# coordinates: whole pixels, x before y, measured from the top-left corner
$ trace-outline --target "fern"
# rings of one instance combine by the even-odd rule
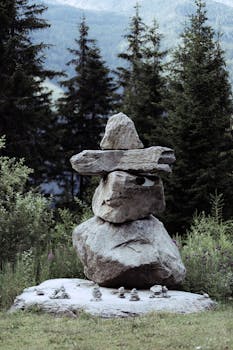
[[[223,195],[221,192],[219,195],[216,189],[214,196],[213,194],[210,195],[211,213],[212,218],[219,224],[222,223],[223,219],[223,212],[224,202]]]

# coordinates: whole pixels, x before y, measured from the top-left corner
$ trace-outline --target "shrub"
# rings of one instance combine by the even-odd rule
[[[51,239],[50,244],[46,252],[41,255],[41,273],[40,280],[51,278],[84,278],[83,270],[83,266],[77,256],[76,252],[72,245],[72,232],[77,223],[82,221],[84,216],[85,217],[89,214],[90,209],[85,206],[82,202],[78,202],[80,210],[80,212],[76,215],[72,213],[67,209],[58,209],[56,221],[54,226],[51,232]]]
[[[32,170],[25,166],[22,160],[17,161],[16,159],[1,156],[0,159],[0,268],[8,261],[15,261],[18,252],[22,252],[36,246],[41,249],[47,245],[49,238],[51,228],[53,225],[53,214],[50,208],[50,203],[41,194],[31,191],[25,192],[27,180]],[[4,143],[2,137],[0,140],[0,148],[2,148]]]
[[[83,269],[82,265],[80,262],[74,249],[71,245],[63,246],[60,245],[54,249],[54,252],[45,250],[38,258],[35,253],[35,250],[31,249],[20,254],[18,256],[14,264],[9,262],[5,263],[0,273],[0,309],[8,309],[13,302],[16,296],[22,292],[24,288],[35,285],[44,281],[45,280],[55,278],[84,278]]]
[[[84,278],[83,267],[79,259],[75,250],[71,245],[66,246],[58,245],[54,250],[49,252],[50,253],[45,252],[41,257],[41,267],[40,280],[41,282],[48,279],[57,278]]]
[[[56,210],[51,208],[51,202],[40,194],[35,191],[26,191],[26,186],[28,178],[32,170],[25,166],[23,160],[16,161],[17,159],[0,156],[0,306],[6,308],[23,289],[49,278],[74,277],[83,277],[83,268],[72,246],[72,232],[75,225],[89,217],[91,212],[89,207],[77,200],[77,214],[73,214],[67,209],[60,209]],[[4,138],[0,138],[0,150],[4,145]]]
[[[53,218],[52,211],[50,210],[48,201],[39,194],[29,193],[23,194],[17,193],[13,202],[9,204],[7,209],[0,204],[0,249],[1,263],[8,261],[14,261],[16,257],[17,253],[19,253],[29,249],[33,246],[41,250],[46,247],[50,239],[50,233],[53,223]]]
[[[0,272],[0,308],[7,309],[13,302],[16,296],[21,293],[23,289],[31,285],[35,285],[34,263],[34,259],[32,251],[30,250],[17,257],[15,264],[8,262],[4,264],[2,269]]]
[[[15,195],[15,200],[5,213],[5,217],[1,221],[2,224],[0,237],[1,239],[0,245],[2,268],[0,268],[0,307],[5,309],[9,307],[17,295],[21,293],[24,288],[37,284],[47,279],[56,278],[84,278],[83,268],[72,245],[72,232],[77,223],[90,215],[90,209],[80,202],[80,213],[76,215],[72,213],[67,209],[52,210],[49,206],[49,201],[44,198],[40,195],[30,192],[23,194]]]
[[[233,232],[233,221],[223,221],[221,215],[221,196],[217,196],[213,203],[212,216],[209,216],[204,213],[194,217],[193,223],[182,248],[181,249],[181,254],[187,270],[187,274],[183,286],[185,290],[193,292],[206,292],[212,297],[219,299],[223,299],[232,296],[233,292],[233,246],[232,242]]]

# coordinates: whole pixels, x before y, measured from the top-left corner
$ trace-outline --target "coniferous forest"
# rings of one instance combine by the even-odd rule
[[[146,147],[158,145],[174,148],[177,159],[173,167],[173,173],[165,182],[166,209],[162,219],[171,235],[179,234],[184,241],[189,233],[194,238],[194,232],[213,232],[209,239],[218,242],[218,232],[222,230],[228,239],[225,248],[232,252],[233,186],[233,110],[232,91],[221,41],[221,35],[210,26],[208,20],[208,8],[203,0],[193,0],[196,9],[187,19],[180,36],[179,45],[167,51],[162,50],[162,37],[156,17],[151,25],[147,25],[142,18],[139,5],[135,4],[134,15],[128,20],[128,27],[124,38],[126,45],[118,54],[121,64],[114,71],[109,68],[94,37],[89,34],[89,25],[85,15],[77,20],[77,35],[72,47],[67,48],[72,57],[66,67],[72,67],[72,76],[65,71],[52,71],[46,68],[45,59],[49,53],[51,42],[34,43],[33,34],[51,26],[45,19],[46,7],[38,1],[20,0],[0,0],[0,134],[1,140],[0,173],[0,271],[0,280],[3,286],[6,270],[9,277],[11,273],[14,286],[20,278],[19,288],[50,277],[58,277],[62,274],[67,277],[80,276],[83,270],[78,261],[70,269],[70,260],[74,261],[71,239],[73,226],[91,215],[90,199],[96,186],[95,179],[78,176],[72,169],[68,158],[86,149],[98,149],[108,117],[121,111],[133,119],[141,139]],[[52,92],[43,84],[48,78],[63,89],[63,94],[54,102]],[[28,271],[23,278],[15,276],[12,266],[25,270],[25,260]],[[13,296],[7,297],[0,288],[0,305],[8,305]],[[221,295],[216,286],[211,286],[217,296]],[[231,285],[227,290],[226,295],[232,294]],[[233,276],[232,266],[225,264]],[[186,255],[188,245],[184,243]],[[190,290],[196,287],[188,285]]]

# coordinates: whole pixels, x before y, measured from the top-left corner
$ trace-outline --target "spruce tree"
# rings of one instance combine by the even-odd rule
[[[164,109],[162,106],[162,97],[165,91],[165,80],[163,76],[163,66],[162,61],[166,53],[160,50],[161,36],[158,32],[158,26],[155,20],[152,27],[147,27],[140,16],[138,3],[135,8],[136,11],[130,22],[130,32],[125,37],[128,43],[126,52],[119,55],[126,63],[126,67],[119,67],[117,71],[120,85],[123,89],[122,100],[122,110],[133,119],[142,140],[146,146],[154,144],[164,144],[163,129],[164,115]]]
[[[100,51],[96,44],[95,40],[89,38],[89,29],[84,16],[79,27],[79,38],[75,40],[77,48],[68,50],[73,54],[74,58],[67,64],[74,66],[75,72],[74,76],[60,83],[65,89],[64,95],[58,102],[58,109],[62,122],[62,128],[64,129],[62,145],[66,161],[64,165],[64,170],[66,173],[66,179],[65,184],[72,198],[79,192],[80,198],[83,193],[86,181],[81,176],[77,182],[76,176],[72,170],[68,159],[73,155],[85,149],[97,149],[99,146],[101,135],[104,130],[105,121],[112,108],[114,86],[112,77],[110,76],[110,72],[102,58]]]
[[[131,88],[135,90],[137,89],[137,84],[138,82],[136,76],[139,70],[139,66],[142,60],[143,55],[143,51],[142,47],[144,42],[145,36],[146,26],[141,17],[139,13],[139,4],[137,3],[135,7],[135,15],[131,19],[129,27],[129,33],[124,36],[127,42],[126,52],[118,54],[118,57],[123,59],[128,63],[128,67],[118,67],[118,71],[119,83],[124,89],[129,90],[129,83],[130,81]]]
[[[167,212],[170,212],[169,221],[171,230],[175,231],[187,228],[195,211],[209,211],[210,195],[217,191],[224,194],[228,216],[232,215],[233,201],[233,184],[232,172],[233,168],[232,147],[232,140],[229,132],[230,118],[232,111],[232,101],[231,90],[225,65],[224,54],[214,31],[207,23],[205,4],[202,0],[196,0],[196,13],[190,17],[190,21],[182,35],[182,43],[175,52],[171,72],[171,76],[167,106],[169,114],[168,125],[171,141],[171,145],[175,150],[177,160],[174,166],[173,176],[169,182]]]
[[[50,92],[45,90],[42,85],[46,78],[54,77],[55,72],[44,70],[43,65],[44,58],[43,51],[48,47],[43,43],[36,44],[32,42],[32,32],[49,27],[47,23],[41,16],[47,8],[43,5],[33,4],[32,1],[24,0],[0,0],[0,82],[0,135],[6,135],[6,145],[5,154],[11,157],[19,158],[24,157],[27,165],[36,170],[33,178],[35,183],[40,183],[45,180],[48,180],[49,172],[54,170],[53,158],[54,154],[52,133],[54,122],[54,117],[50,107]]]

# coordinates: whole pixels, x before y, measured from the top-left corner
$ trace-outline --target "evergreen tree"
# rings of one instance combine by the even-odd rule
[[[97,47],[95,41],[89,38],[88,33],[89,28],[83,16],[79,30],[79,39],[74,40],[78,47],[75,49],[68,49],[75,57],[67,64],[75,67],[75,76],[64,81],[60,84],[66,89],[64,96],[58,101],[58,108],[64,130],[62,145],[66,161],[64,165],[64,171],[68,174],[66,184],[73,199],[76,190],[81,197],[84,187],[83,178],[79,176],[79,189],[75,188],[75,184],[77,184],[76,177],[69,163],[69,158],[73,155],[85,149],[98,149],[101,135],[104,129],[105,120],[112,108],[112,98],[114,89],[113,80],[107,67],[101,56],[100,51]]]
[[[231,92],[224,60],[224,54],[220,46],[219,37],[216,38],[213,30],[207,23],[205,4],[202,0],[196,0],[196,13],[190,17],[190,22],[182,34],[182,43],[175,52],[171,73],[170,90],[167,103],[169,114],[169,122],[168,126],[171,139],[171,146],[174,147],[177,159],[172,177],[169,183],[168,210],[170,214],[169,222],[173,231],[186,228],[195,211],[200,212],[204,210],[208,212],[210,200],[210,195],[217,191],[224,194],[227,206],[228,216],[233,214],[233,183],[232,172],[233,168],[232,147],[232,140],[229,132],[230,118],[232,111],[232,105]]]
[[[53,157],[52,132],[54,120],[54,116],[50,107],[50,93],[43,88],[42,85],[46,78],[54,77],[54,72],[43,69],[43,50],[48,47],[44,43],[34,44],[31,38],[33,32],[42,29],[47,28],[48,24],[41,17],[46,9],[43,5],[34,4],[28,0],[0,0],[0,83],[0,135],[6,134],[7,144],[5,152],[9,157],[26,158],[26,164],[35,169],[34,178],[34,183],[39,183],[48,178],[48,172],[53,170]]]
[[[163,132],[164,110],[161,103],[163,94],[165,90],[165,80],[162,75],[163,71],[163,66],[162,61],[166,53],[160,50],[161,36],[158,32],[158,26],[155,20],[152,27],[148,28],[141,19],[139,12],[139,5],[137,4],[135,8],[136,12],[132,18],[130,24],[130,32],[124,37],[127,39],[128,45],[125,53],[122,53],[118,56],[127,62],[127,67],[118,67],[119,84],[123,88],[122,105],[122,110],[131,117],[132,117],[142,140],[146,146],[154,144],[164,144]]]
[[[135,15],[131,19],[129,27],[130,32],[123,37],[127,40],[128,46],[127,44],[126,52],[118,54],[118,56],[127,62],[129,66],[128,68],[120,67],[118,69],[119,84],[126,90],[129,85],[129,79],[132,89],[137,89],[137,82],[136,76],[139,71],[139,67],[142,60],[143,55],[143,51],[142,47],[144,42],[145,36],[146,26],[139,14],[139,4],[137,3],[135,7]]]

